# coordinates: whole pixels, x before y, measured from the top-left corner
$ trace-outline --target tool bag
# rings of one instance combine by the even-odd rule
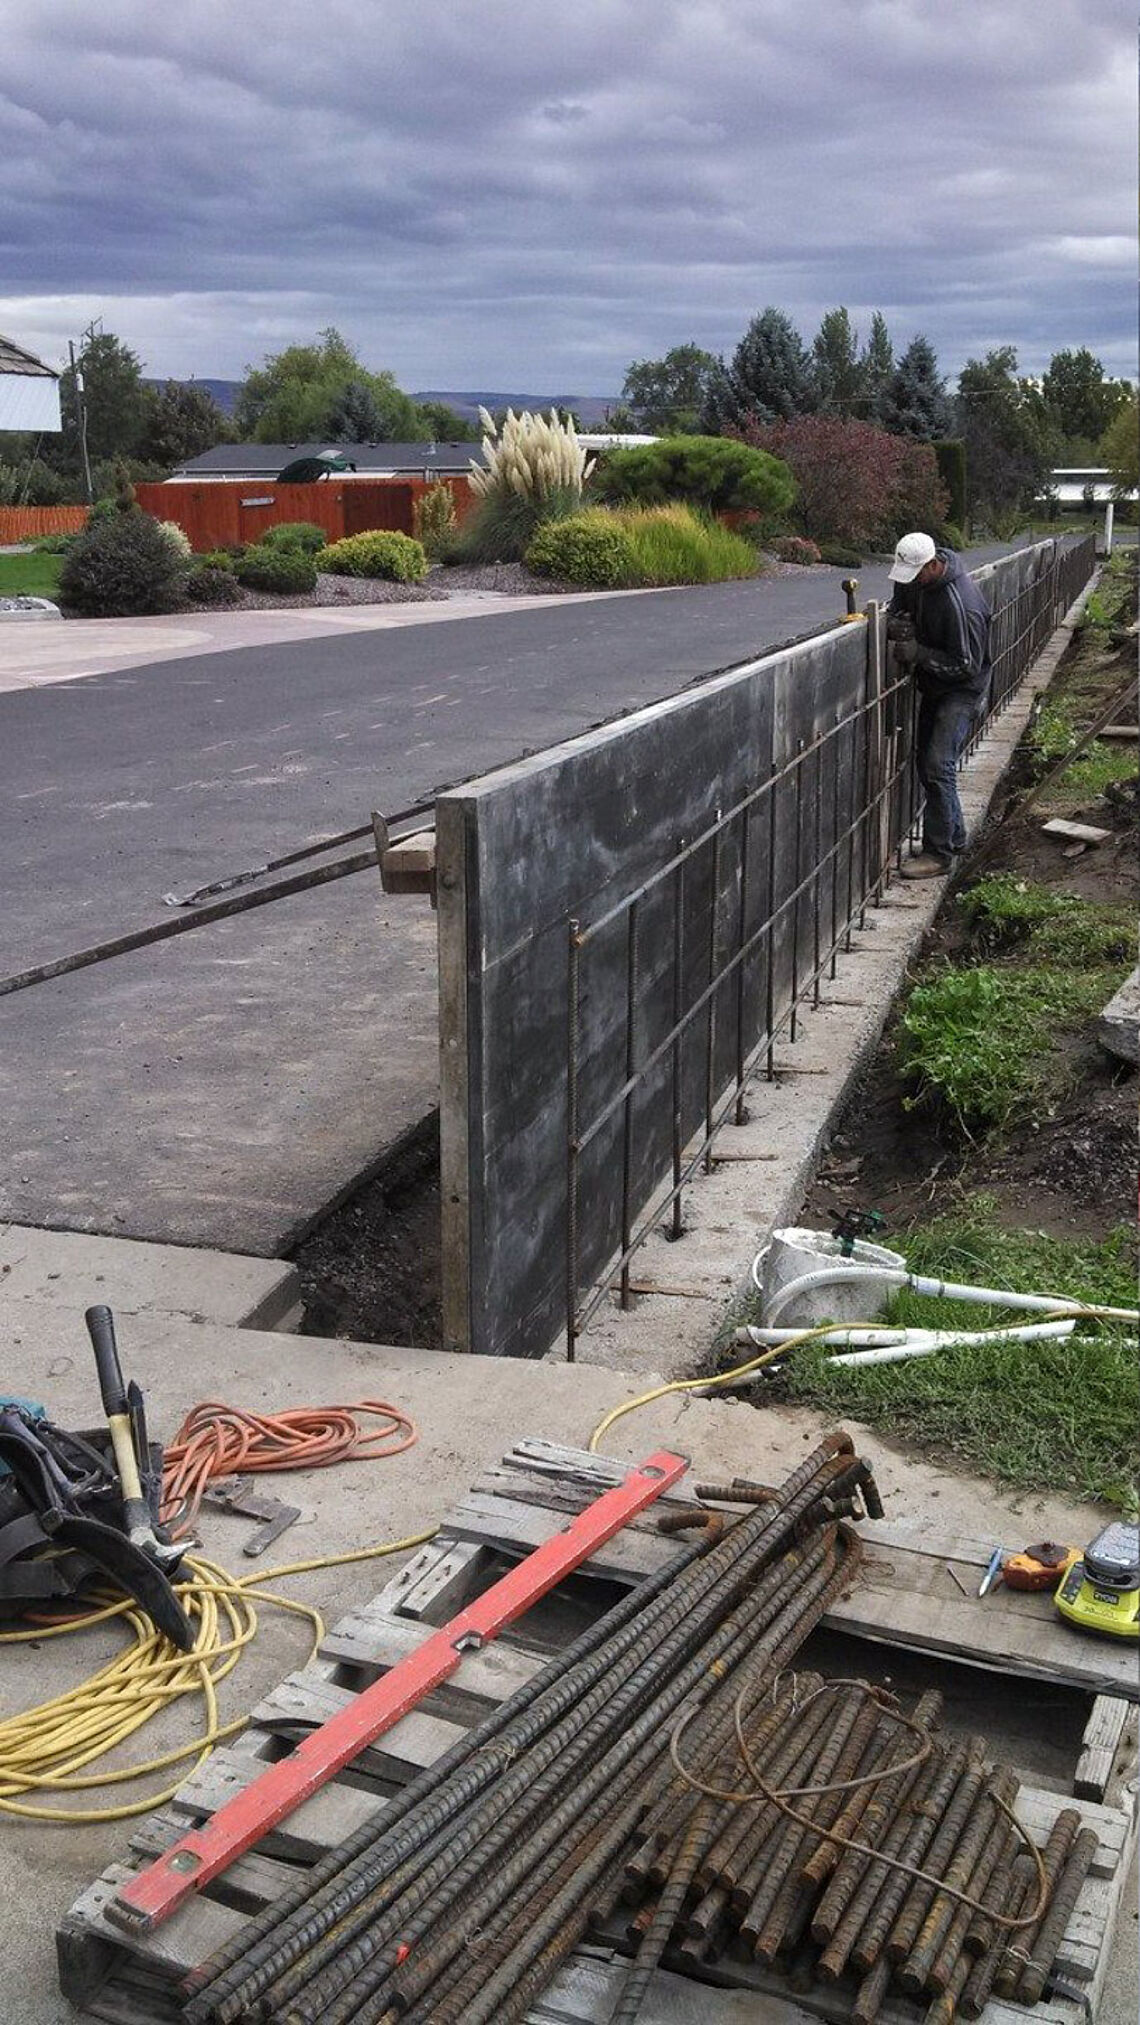
[[[62,1430],[28,1404],[8,1402],[0,1406],[0,1617],[17,1615],[74,1596],[103,1576],[133,1597],[148,1614],[153,1614],[157,1572],[152,1561],[128,1538],[122,1496],[109,1435],[105,1430],[77,1433]],[[160,1444],[147,1444],[148,1468],[139,1474],[144,1496],[158,1535],[166,1539],[158,1525],[163,1453]]]

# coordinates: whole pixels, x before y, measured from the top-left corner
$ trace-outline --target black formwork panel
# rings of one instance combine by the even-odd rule
[[[911,765],[912,685],[884,667],[883,619],[872,610],[871,620],[838,627],[441,797],[437,806],[440,940],[444,1332],[447,1348],[538,1358],[595,1306],[648,1220],[680,1225],[679,1147],[701,1146],[743,1085],[745,1066],[791,1030],[797,1006],[815,995],[860,905],[879,890],[921,813]],[[1040,543],[975,573],[994,610],[994,710],[1004,706],[1094,566],[1092,543]]]
[[[711,996],[714,1094],[719,1098],[762,1033],[770,1000],[781,1006],[814,960],[813,909],[830,922],[835,877],[833,856],[798,909],[788,902],[821,846],[825,855],[862,793],[863,747],[854,733],[805,763],[801,784],[785,772],[766,796],[700,844],[715,823],[859,706],[867,684],[867,628],[853,625],[802,643],[441,798],[437,810],[441,948],[445,1329],[448,1344],[490,1354],[542,1356],[564,1327],[566,1305],[569,922],[582,924],[578,1005],[578,1117],[585,1127],[620,1093],[627,1074],[630,928],[623,902],[649,882],[636,914],[634,1055],[638,1066],[650,1063],[674,1025],[676,1006],[693,1007],[728,954],[775,910],[775,927]],[[708,1101],[709,1010],[688,1023],[678,1063],[672,1050],[641,1076],[631,1098],[632,1198],[640,1211],[670,1169],[675,1098],[686,1140],[699,1129]],[[578,1266],[583,1285],[597,1277],[620,1244],[624,1115],[620,1106],[591,1138],[579,1164]],[[680,919],[683,963],[678,981],[674,929]],[[683,849],[692,850],[680,870],[660,876]]]

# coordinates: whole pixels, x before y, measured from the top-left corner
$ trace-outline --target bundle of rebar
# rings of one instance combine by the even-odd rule
[[[957,1746],[937,1736],[938,1696],[923,1696],[910,1717],[863,1683],[830,1682],[790,1670],[804,1638],[855,1576],[861,1551],[849,1518],[881,1511],[869,1468],[842,1433],[827,1437],[778,1490],[741,1482],[697,1487],[704,1498],[744,1508],[731,1526],[710,1509],[679,1517],[701,1531],[671,1565],[646,1580],[266,1909],[182,1985],[187,2025],[398,2025],[509,2025],[521,2019],[583,1936],[614,1933],[634,1952],[613,2025],[631,2025],[662,1961],[706,1975],[713,1964],[749,1956],[801,1980],[856,1978],[853,2018],[870,2025],[889,1987],[929,1997],[936,2025],[978,2016],[991,1986],[1006,1976],[1021,1995],[1042,1994],[1074,1895],[1075,1818],[1055,1831],[1043,1859],[1049,1898],[1009,1813],[1017,1783],[1006,1769],[986,1767],[980,1738]]]

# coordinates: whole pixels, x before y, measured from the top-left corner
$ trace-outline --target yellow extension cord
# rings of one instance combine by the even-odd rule
[[[233,1670],[258,1628],[257,1602],[306,1618],[312,1629],[311,1660],[325,1631],[319,1611],[262,1587],[265,1582],[385,1556],[422,1546],[439,1531],[434,1527],[408,1538],[338,1555],[297,1562],[236,1579],[210,1560],[186,1557],[190,1577],[175,1588],[197,1631],[192,1651],[179,1654],[130,1600],[112,1603],[76,1622],[0,1634],[0,1644],[33,1643],[77,1633],[94,1624],[121,1618],[133,1634],[133,1643],[90,1677],[46,1703],[0,1722],[0,1812],[28,1819],[65,1825],[112,1821],[146,1813],[169,1800],[191,1773],[183,1768],[175,1783],[138,1801],[99,1808],[48,1807],[17,1797],[30,1792],[81,1792],[136,1780],[194,1758],[197,1771],[219,1741],[245,1727],[245,1716],[221,1723],[217,1703],[217,1687]],[[90,1774],[83,1769],[107,1754],[179,1697],[199,1693],[204,1701],[204,1725],[198,1737],[141,1763]]]

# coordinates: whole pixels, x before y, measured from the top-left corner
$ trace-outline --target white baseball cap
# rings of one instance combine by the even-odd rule
[[[929,535],[919,532],[913,532],[902,537],[897,544],[893,563],[889,573],[889,580],[903,584],[911,582],[927,564],[936,557],[936,544]]]

